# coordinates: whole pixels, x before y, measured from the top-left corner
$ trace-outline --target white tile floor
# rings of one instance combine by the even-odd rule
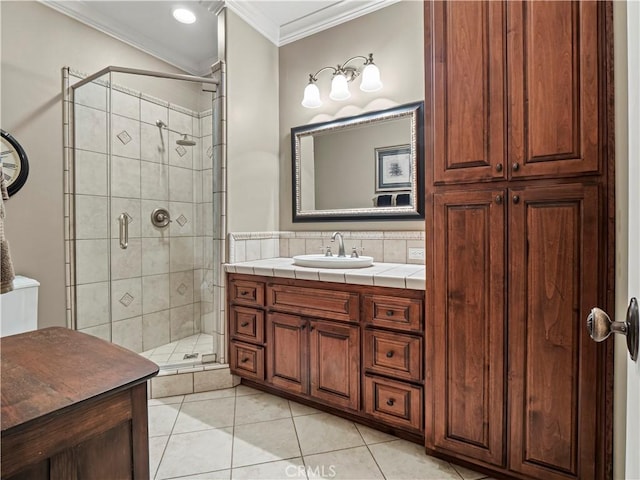
[[[222,479],[273,480],[329,478],[336,479],[479,480],[486,476],[426,455],[421,446],[312,408],[241,385],[234,388],[203,393],[149,400],[150,470],[152,479]]]
[[[202,356],[213,353],[213,336],[208,334],[201,333],[193,335],[171,343],[159,346],[141,353],[141,355],[153,361],[160,366],[174,365],[178,366],[183,365],[188,365],[196,363],[202,363]],[[193,354],[195,351],[200,355],[195,359],[184,359],[185,354]]]

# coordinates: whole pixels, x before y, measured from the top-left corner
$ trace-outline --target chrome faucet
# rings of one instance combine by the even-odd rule
[[[338,240],[339,249],[338,253],[338,257],[346,257],[345,253],[343,237],[341,233],[337,231],[333,233],[331,237],[331,241],[334,242],[337,236]]]

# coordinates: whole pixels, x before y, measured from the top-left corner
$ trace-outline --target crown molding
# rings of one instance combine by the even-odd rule
[[[205,75],[210,74],[210,65],[215,62],[216,58],[207,59],[200,63],[190,62],[177,53],[153,48],[155,41],[137,32],[133,35],[126,29],[114,25],[113,19],[99,14],[89,6],[91,0],[78,0],[74,1],[62,0],[37,0],[42,4],[112,37],[184,71],[194,75]],[[211,12],[223,2],[217,1],[203,2]]]
[[[253,6],[252,2],[248,2],[245,0],[225,0],[225,6],[236,14],[256,30],[277,46],[279,46],[279,31],[280,27],[274,22],[265,16],[257,9]]]
[[[313,13],[285,24],[280,27],[279,41],[278,46],[285,45],[330,28],[352,20],[399,2],[401,0],[372,0],[360,2],[355,2],[346,0],[342,0]]]
[[[333,3],[322,9],[282,25],[278,25],[253,6],[253,2],[249,2],[245,0],[226,0],[225,5],[251,26],[274,44],[279,47],[367,14],[399,2],[400,0],[378,0],[356,1],[343,0]]]

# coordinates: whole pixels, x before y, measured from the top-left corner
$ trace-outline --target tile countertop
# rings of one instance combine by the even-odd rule
[[[225,264],[225,271],[229,273],[252,274],[257,275],[331,282],[421,290],[425,290],[425,265],[403,264],[375,262],[371,267],[352,269],[333,269],[301,267],[293,264],[293,258],[275,258],[227,264]]]

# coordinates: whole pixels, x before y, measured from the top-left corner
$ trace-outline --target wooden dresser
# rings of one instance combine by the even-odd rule
[[[89,335],[59,327],[55,327],[3,338],[0,342],[1,362],[1,478],[6,479],[62,479],[66,480],[95,478],[116,479],[149,479],[147,404],[147,380],[157,374],[159,366],[133,352]]]

